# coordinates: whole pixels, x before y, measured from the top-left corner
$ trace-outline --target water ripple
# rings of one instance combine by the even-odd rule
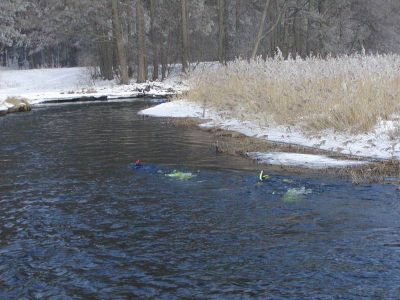
[[[400,263],[400,217],[399,194],[390,187],[376,185],[355,187],[348,183],[321,178],[304,178],[281,174],[272,174],[271,179],[263,185],[256,185],[256,167],[246,160],[214,154],[208,134],[197,129],[172,127],[164,120],[137,117],[136,113],[143,103],[116,103],[111,105],[80,105],[45,107],[29,113],[2,118],[0,134],[0,298],[8,299],[131,298],[211,298],[238,299],[249,298],[298,299],[399,298],[400,275],[395,267]],[[298,202],[287,203],[281,200],[288,188],[299,188],[304,186],[314,192]],[[196,173],[197,178],[187,181],[175,181],[161,173],[181,169]],[[148,171],[136,172],[129,166],[137,158],[152,166]],[[295,182],[289,185],[282,180],[289,177]]]

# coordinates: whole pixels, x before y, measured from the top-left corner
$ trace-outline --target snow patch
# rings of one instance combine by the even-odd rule
[[[157,117],[166,117],[183,118],[194,117],[199,118],[203,118],[203,109],[197,104],[184,101],[175,101],[173,102],[169,102],[163,103],[153,107],[140,111],[139,114]]]
[[[0,103],[0,112],[7,112],[8,110],[8,106],[3,103]]]
[[[335,168],[340,168],[345,167],[356,166],[361,165],[369,163],[365,161],[347,160],[340,160],[321,155],[303,154],[297,153],[275,152],[265,153],[255,152],[250,153],[246,153],[249,157],[263,163],[274,165],[281,165],[299,167],[316,169]]]

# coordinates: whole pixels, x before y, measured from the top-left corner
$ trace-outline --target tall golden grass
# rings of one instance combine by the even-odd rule
[[[319,131],[327,129],[343,132],[359,133],[371,131],[376,124],[384,120],[390,120],[400,114],[400,55],[374,55],[368,56],[360,54],[335,58],[329,57],[325,59],[313,57],[305,59],[295,59],[283,60],[281,55],[266,60],[258,59],[251,61],[237,60],[224,65],[213,66],[192,72],[188,80],[190,88],[185,96],[188,100],[201,103],[205,106],[217,109],[225,112],[231,117],[257,122],[261,125],[275,124],[282,125],[296,125],[302,128],[307,132]]]

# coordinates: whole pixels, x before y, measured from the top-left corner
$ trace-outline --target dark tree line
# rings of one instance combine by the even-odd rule
[[[181,63],[183,71],[187,72],[190,62],[219,60],[222,64],[237,57],[248,59],[258,56],[266,57],[274,55],[279,47],[283,56],[335,55],[352,53],[364,49],[368,52],[398,52],[400,48],[400,1],[396,0],[190,0],[38,0],[1,0],[0,5],[0,51],[2,64],[33,68],[90,65],[98,67],[98,76],[108,80],[118,76],[122,83],[127,83],[130,77],[135,76],[139,82],[149,80],[149,73],[152,80],[164,79],[167,75],[170,64]]]

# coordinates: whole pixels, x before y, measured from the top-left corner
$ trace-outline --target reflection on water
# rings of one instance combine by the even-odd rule
[[[216,156],[210,144],[208,134],[199,130],[168,126],[165,120],[143,118],[135,115],[144,103],[117,103],[113,104],[73,105],[42,108],[27,114],[10,115],[0,121],[0,298],[40,298],[165,298],[290,298],[299,299],[364,298],[400,298],[400,274],[397,267],[400,263],[400,217],[399,194],[393,188],[376,185],[355,187],[348,183],[323,178],[313,179],[276,174],[263,184],[257,184],[257,173],[250,162],[234,157]],[[282,201],[287,190],[304,188],[313,191],[298,201]],[[196,173],[196,177],[189,180],[178,180],[163,175],[175,169]],[[139,158],[149,167],[142,170],[133,170],[130,164]]]

